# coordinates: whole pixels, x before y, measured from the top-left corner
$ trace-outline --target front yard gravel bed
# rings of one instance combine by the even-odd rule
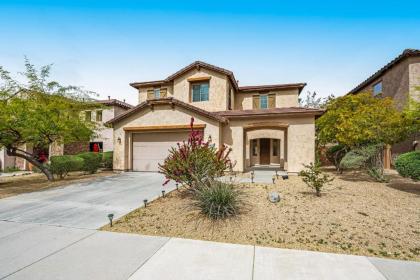
[[[326,187],[321,197],[317,197],[297,176],[290,176],[288,180],[277,180],[275,184],[242,184],[237,186],[245,191],[246,205],[240,215],[233,219],[213,222],[204,217],[196,210],[191,208],[191,201],[186,191],[175,191],[150,203],[146,208],[139,208],[114,223],[113,227],[106,226],[102,230],[215,241],[265,246],[364,255],[420,261],[420,184],[393,174],[390,183],[379,183],[370,181],[365,175],[355,172],[338,175],[331,172],[335,179],[331,186]],[[268,201],[267,196],[272,190],[280,193],[281,201],[275,204]]]

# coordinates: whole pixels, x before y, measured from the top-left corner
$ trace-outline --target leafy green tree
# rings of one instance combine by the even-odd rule
[[[48,81],[51,65],[44,66],[37,70],[25,57],[25,72],[22,73],[24,82],[22,83],[12,77],[4,68],[0,66],[0,148],[5,148],[8,155],[23,158],[35,166],[47,176],[48,180],[54,179],[47,165],[42,164],[36,155],[22,148],[26,145],[37,147],[48,147],[53,143],[66,143],[76,141],[88,141],[95,132],[95,124],[87,121],[80,117],[80,112],[97,107],[96,103],[90,102],[92,93],[75,86],[61,86],[57,81]]]
[[[322,144],[331,143],[338,143],[346,146],[352,148],[369,144],[375,144],[380,143],[389,144],[393,144],[405,139],[411,132],[413,128],[413,118],[399,111],[394,107],[393,100],[389,98],[377,98],[373,97],[368,92],[355,95],[348,95],[331,100],[327,105],[325,114],[316,121],[318,141]]]

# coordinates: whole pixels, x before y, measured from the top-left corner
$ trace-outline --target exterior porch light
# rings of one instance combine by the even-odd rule
[[[114,214],[110,213],[109,215],[108,213],[108,218],[110,222],[110,227],[114,226],[113,225],[112,221],[113,221]]]
[[[118,137],[117,140],[118,144],[121,144],[121,137]]]
[[[145,209],[147,206],[147,204],[148,200],[146,199],[143,200],[144,204]]]
[[[162,197],[165,197],[165,190],[162,190]]]

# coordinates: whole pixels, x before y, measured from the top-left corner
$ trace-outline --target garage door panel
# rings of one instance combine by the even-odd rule
[[[175,147],[178,142],[182,142],[183,140],[187,140],[188,136],[188,132],[184,131],[185,132],[141,133],[133,135],[133,171],[158,171],[158,164],[163,163],[168,154],[171,147]]]

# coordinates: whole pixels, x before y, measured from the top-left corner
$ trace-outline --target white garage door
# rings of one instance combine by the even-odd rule
[[[163,132],[143,133],[133,134],[133,171],[158,171],[158,164],[163,162],[167,156],[170,148],[176,146],[177,143],[188,139],[189,132],[186,131],[182,132]]]

